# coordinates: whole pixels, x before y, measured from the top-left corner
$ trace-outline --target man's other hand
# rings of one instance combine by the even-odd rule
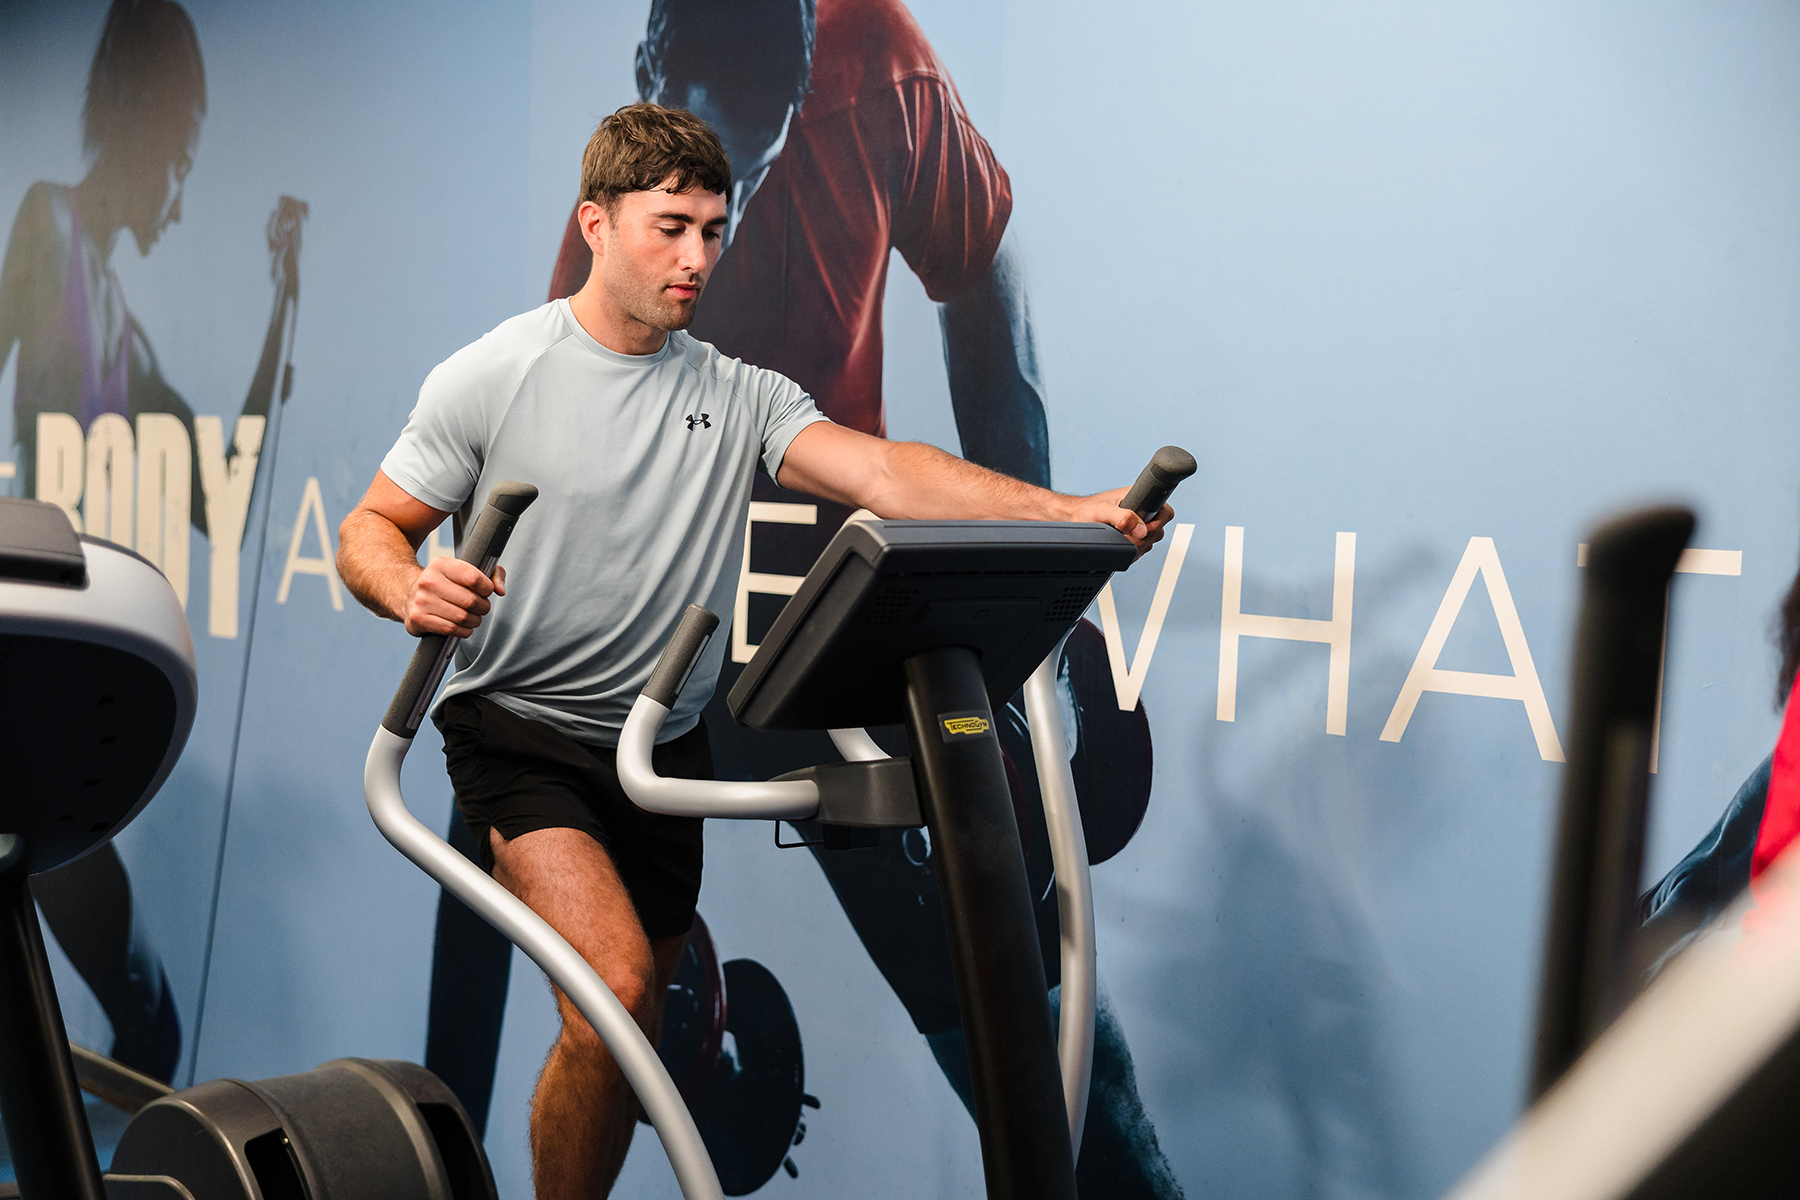
[[[1073,500],[1071,515],[1065,519],[1076,521],[1093,521],[1112,526],[1129,539],[1141,555],[1163,537],[1164,529],[1175,513],[1166,503],[1147,524],[1135,513],[1118,506],[1127,494],[1128,488],[1119,488]]]
[[[404,627],[413,635],[450,634],[460,638],[467,638],[491,609],[490,595],[505,595],[505,567],[497,567],[493,578],[483,575],[474,565],[457,558],[439,557],[432,560],[417,576],[409,592],[403,616]]]

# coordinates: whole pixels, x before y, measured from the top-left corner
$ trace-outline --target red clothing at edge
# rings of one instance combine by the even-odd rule
[[[1769,785],[1752,860],[1751,877],[1754,883],[1800,834],[1800,703],[1795,698],[1800,695],[1800,679],[1797,679],[1786,705],[1783,723],[1774,752]]]
[[[868,433],[886,435],[882,388],[882,311],[890,248],[898,249],[934,300],[947,300],[981,278],[991,264],[1011,211],[1010,182],[985,141],[972,125],[951,80],[913,18],[897,0],[819,0],[811,86],[781,154],[747,207],[742,223],[707,286],[691,333],[733,357],[782,373],[805,388],[831,420]],[[552,299],[573,294],[585,281],[592,258],[571,213],[550,290]]]

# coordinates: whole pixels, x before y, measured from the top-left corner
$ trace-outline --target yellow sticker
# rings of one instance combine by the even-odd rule
[[[943,719],[943,723],[946,733],[952,735],[977,736],[987,733],[991,727],[989,721],[979,716],[956,716]]]

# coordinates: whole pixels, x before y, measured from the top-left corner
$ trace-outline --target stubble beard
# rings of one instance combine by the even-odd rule
[[[654,294],[634,296],[624,307],[628,315],[648,326],[670,332],[684,330],[693,322],[697,310],[698,294],[690,301],[682,302],[667,298],[662,289],[658,288]]]

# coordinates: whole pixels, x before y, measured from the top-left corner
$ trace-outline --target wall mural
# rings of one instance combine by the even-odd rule
[[[87,76],[80,128],[88,172],[72,186],[44,180],[31,184],[14,220],[0,271],[0,361],[17,349],[13,420],[19,493],[62,505],[77,529],[135,550],[163,570],[185,607],[190,596],[189,525],[210,545],[205,630],[217,639],[238,637],[239,561],[259,468],[274,453],[271,415],[292,391],[292,366],[284,360],[297,315],[303,202],[283,195],[268,220],[268,267],[275,294],[260,357],[227,445],[225,417],[197,414],[160,369],[148,330],[158,315],[133,313],[112,267],[113,256],[129,245],[146,258],[167,229],[181,220],[183,189],[197,152],[207,107],[205,66],[193,22],[179,3],[117,3],[108,11]],[[112,1029],[111,1056],[162,1081],[174,1079],[183,1051],[181,1016],[155,945],[134,909],[130,874],[112,844],[32,881],[47,926],[102,1006]]]
[[[1106,590],[1066,645],[1059,677],[1100,912],[1101,1003],[1092,1101],[1077,1170],[1084,1197],[1432,1197],[1467,1169],[1519,1110],[1582,530],[1603,509],[1652,492],[1694,497],[1703,523],[1674,591],[1644,909],[1653,971],[1747,885],[1769,819],[1771,659],[1793,680],[1795,601],[1772,656],[1766,620],[1788,582],[1800,526],[1782,447],[1799,432],[1790,396],[1800,237],[1788,231],[1800,173],[1786,163],[1800,113],[1784,88],[1800,28],[1771,6],[1729,28],[1705,12],[1527,4],[1486,18],[1410,3],[1358,18],[1307,2],[1251,13],[1223,5],[1017,6],[932,0],[548,0],[476,10],[329,4],[292,12],[169,0],[0,7],[0,203],[16,212],[0,266],[0,387],[13,395],[0,488],[61,504],[80,530],[134,549],[169,576],[193,623],[204,699],[195,737],[162,795],[118,842],[35,881],[73,1037],[161,1080],[279,1074],[347,1053],[419,1059],[450,1083],[485,1134],[504,1195],[529,1195],[523,1102],[555,1021],[545,988],[514,986],[510,945],[391,854],[361,813],[361,754],[410,647],[400,630],[344,603],[333,539],[434,364],[502,319],[580,288],[590,260],[571,211],[581,147],[598,117],[636,99],[689,108],[718,131],[735,169],[725,249],[691,333],[801,383],[833,420],[879,436],[925,437],[1027,481],[1085,492],[1125,480],[1158,444],[1186,443],[1202,461],[1165,544]],[[859,850],[825,850],[809,826],[712,826],[701,909],[669,998],[661,1049],[733,1194],[978,1195],[981,1179],[966,1058],[928,836],[912,830]],[[720,777],[764,778],[837,756],[824,735],[753,735],[731,721],[723,696],[847,511],[756,479],[726,664],[707,722]],[[1022,698],[996,710],[1055,1004],[1056,893]],[[475,857],[434,753],[413,756],[420,813]],[[646,1135],[616,1194],[664,1194],[666,1168]],[[298,322],[304,232],[309,321]]]

